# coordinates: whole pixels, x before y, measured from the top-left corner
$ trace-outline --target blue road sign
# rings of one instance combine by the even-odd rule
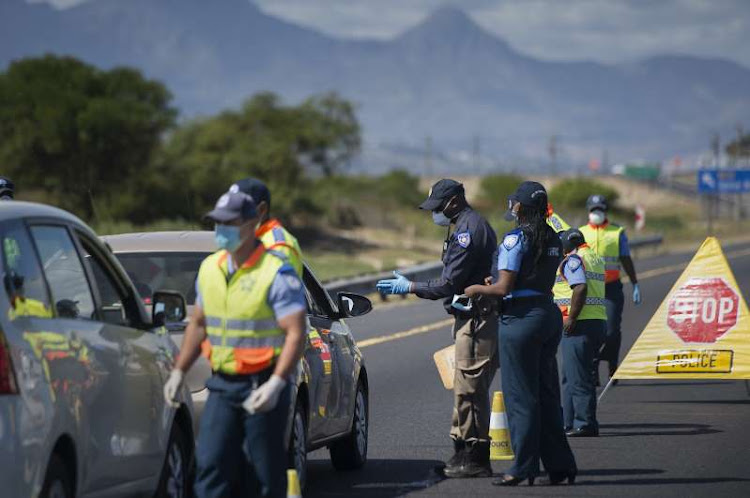
[[[743,193],[750,192],[750,170],[730,170],[704,169],[697,172],[697,187],[699,193]]]

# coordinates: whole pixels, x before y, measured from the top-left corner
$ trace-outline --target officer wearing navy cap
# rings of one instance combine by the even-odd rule
[[[15,187],[13,182],[9,178],[0,176],[0,200],[13,200],[14,198]]]
[[[564,433],[556,353],[562,336],[563,324],[561,312],[553,302],[552,293],[558,267],[563,257],[562,243],[554,229],[547,224],[547,210],[548,200],[545,188],[537,182],[523,182],[509,199],[506,220],[516,220],[518,227],[506,234],[499,248],[497,281],[490,285],[473,285],[464,291],[470,297],[485,296],[501,300],[501,312],[499,332],[499,348],[502,384],[509,425],[511,444],[515,457],[514,465],[493,484],[503,486],[514,486],[525,480],[532,486],[539,471],[542,457],[552,485],[566,480],[574,482],[577,471],[576,462]]]
[[[271,217],[271,193],[265,183],[256,178],[246,178],[238,181],[230,187],[230,191],[238,191],[250,195],[256,204],[260,220],[255,234],[267,249],[274,250],[284,254],[301,278],[303,270],[303,261],[302,252],[298,241],[281,223],[278,219]]]
[[[196,283],[198,296],[174,367],[164,387],[164,398],[172,405],[185,376],[201,351],[208,359],[213,373],[206,383],[209,393],[202,416],[196,451],[196,495],[202,497],[254,496],[283,497],[287,495],[287,450],[284,440],[287,416],[291,402],[291,378],[303,353],[306,337],[306,304],[303,284],[283,255],[267,250],[254,234],[259,219],[255,203],[250,195],[231,190],[220,197],[215,208],[205,216],[215,223],[215,239],[218,251],[205,259],[201,265]]]
[[[447,477],[486,477],[492,474],[489,458],[490,443],[489,434],[490,408],[489,389],[497,367],[497,315],[495,310],[476,303],[469,309],[460,310],[452,305],[454,296],[462,294],[463,289],[473,284],[482,284],[487,276],[492,275],[496,249],[496,234],[487,221],[467,203],[463,184],[450,179],[442,179],[433,186],[427,198],[418,208],[431,212],[435,224],[448,230],[442,254],[443,270],[440,278],[424,282],[412,282],[395,271],[395,278],[379,281],[377,287],[383,294],[402,294],[413,293],[421,298],[434,300],[444,299],[445,310],[455,318],[453,329],[455,347],[454,408],[450,436],[454,443],[454,454],[442,470]]]

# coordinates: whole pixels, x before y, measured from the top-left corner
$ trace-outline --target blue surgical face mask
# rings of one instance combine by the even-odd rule
[[[239,248],[242,243],[240,235],[240,227],[236,226],[220,224],[215,224],[215,241],[218,248],[233,252]]]
[[[449,226],[451,224],[451,220],[441,211],[433,211],[432,214],[433,221],[436,225],[440,226],[445,227]]]

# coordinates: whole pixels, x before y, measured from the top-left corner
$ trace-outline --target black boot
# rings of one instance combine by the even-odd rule
[[[492,477],[492,470],[490,462],[490,442],[476,442],[466,444],[465,455],[460,465],[456,468],[450,468],[446,467],[444,473],[446,477],[455,478]]]
[[[466,443],[462,440],[453,440],[454,450],[454,455],[446,462],[437,469],[439,473],[444,474],[449,471],[454,472],[458,470],[462,464],[465,456]]]

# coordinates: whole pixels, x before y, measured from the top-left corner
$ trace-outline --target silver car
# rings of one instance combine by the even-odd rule
[[[10,201],[0,203],[0,244],[3,284],[0,293],[0,494],[5,497],[142,496],[186,496],[190,482],[194,450],[192,400],[186,387],[180,394],[180,408],[173,409],[164,402],[162,390],[177,351],[162,324],[166,316],[178,320],[186,313],[184,302],[179,295],[155,292],[156,321],[148,316],[138,293],[118,262],[89,227],[68,212],[38,204]]]
[[[307,300],[309,325],[305,352],[298,369],[288,427],[289,465],[296,467],[301,485],[305,485],[307,452],[326,446],[330,449],[331,460],[336,469],[345,470],[360,468],[366,463],[368,438],[368,379],[363,357],[346,322],[346,318],[364,315],[373,308],[369,299],[356,294],[340,293],[335,303],[306,266],[303,277]],[[215,250],[214,232],[161,232],[126,234],[103,237],[128,273],[147,305],[153,300],[152,288],[169,288],[184,294],[190,307],[196,298],[195,283],[200,263]],[[211,373],[207,360],[201,357],[186,377],[192,393],[196,414],[200,414],[207,395],[205,382]],[[185,323],[171,322],[166,325],[177,344],[181,343]]]

